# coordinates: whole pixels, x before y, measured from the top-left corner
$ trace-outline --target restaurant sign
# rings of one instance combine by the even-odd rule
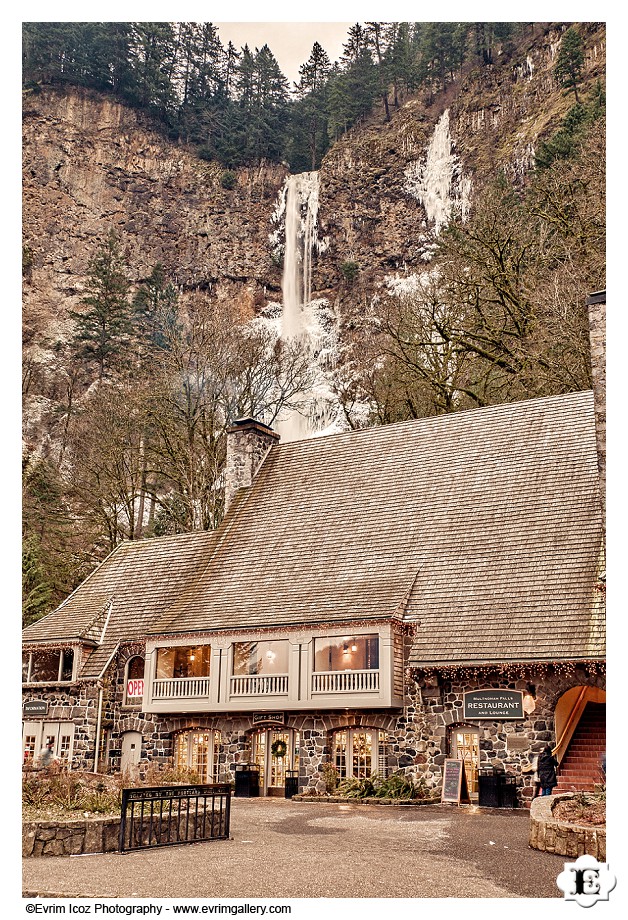
[[[285,722],[285,713],[281,712],[276,712],[272,713],[253,713],[253,724],[269,722],[284,724]]]
[[[491,689],[464,692],[464,720],[483,720],[487,719],[500,720],[521,720],[525,718],[523,707],[523,695],[522,691]]]

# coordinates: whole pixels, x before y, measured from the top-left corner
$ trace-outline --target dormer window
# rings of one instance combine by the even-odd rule
[[[73,678],[74,662],[74,649],[53,650],[47,649],[28,653],[23,656],[23,682],[31,683],[71,682]]]

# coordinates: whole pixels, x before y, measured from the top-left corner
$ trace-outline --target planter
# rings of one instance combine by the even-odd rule
[[[601,862],[606,862],[606,829],[574,824],[556,820],[552,813],[552,807],[555,802],[573,797],[573,792],[554,796],[542,796],[533,800],[530,811],[530,830],[529,845],[534,848],[543,851],[574,858],[586,854],[591,855]]]
[[[291,800],[295,802],[316,804],[327,803],[378,805],[407,806],[411,806],[432,805],[440,803],[440,796],[435,798],[415,799],[398,799],[378,797],[367,797],[361,798],[355,797],[327,795],[295,795]]]

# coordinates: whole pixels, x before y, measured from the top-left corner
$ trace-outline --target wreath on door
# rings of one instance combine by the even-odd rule
[[[271,753],[273,757],[278,758],[284,758],[287,754],[287,743],[283,740],[279,739],[274,741],[271,745]]]

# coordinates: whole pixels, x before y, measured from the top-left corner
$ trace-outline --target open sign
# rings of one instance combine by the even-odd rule
[[[144,693],[144,679],[132,679],[127,681],[127,697],[132,698],[143,697]]]

